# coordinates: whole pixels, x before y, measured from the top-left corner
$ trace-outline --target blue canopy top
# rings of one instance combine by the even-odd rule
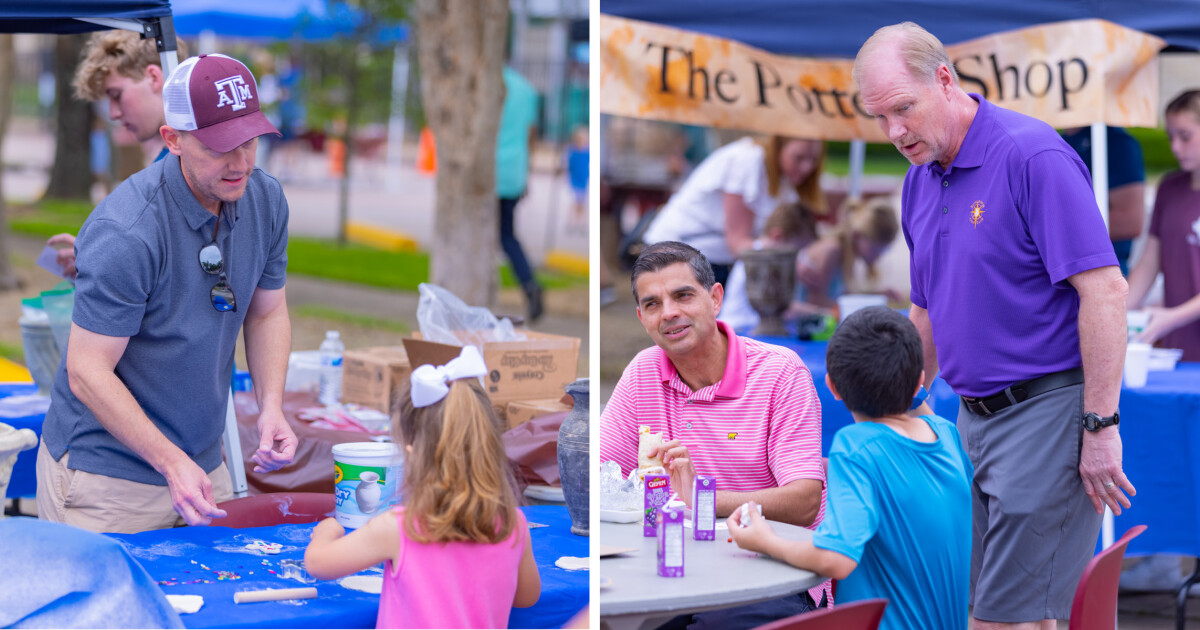
[[[601,0],[600,12],[727,38],[777,54],[810,57],[854,57],[862,43],[878,28],[908,20],[921,25],[948,45],[995,33],[1047,23],[1088,18],[1100,18],[1162,38],[1175,47],[1200,50],[1200,4],[1195,0],[1058,0],[1006,0],[1002,2],[963,2],[959,0],[921,0],[900,2],[883,0],[672,0]]]
[[[204,31],[211,31],[221,37],[260,40],[274,40],[298,38],[308,41],[324,41],[343,33],[349,34],[362,19],[362,13],[340,2],[329,8],[326,0],[281,0],[259,1],[237,0],[175,0],[173,4],[175,29],[178,35],[195,36]],[[391,43],[405,41],[407,37],[407,26],[402,23],[384,27],[375,37],[376,43]]]
[[[13,33],[78,33],[105,29],[109,27],[81,21],[73,18],[96,18],[151,19],[171,16],[170,0],[0,0],[0,32]]]

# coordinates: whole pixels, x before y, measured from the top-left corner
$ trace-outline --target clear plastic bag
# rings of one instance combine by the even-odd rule
[[[526,340],[526,335],[515,331],[513,324],[508,318],[497,319],[487,308],[470,306],[445,288],[429,283],[420,283],[419,288],[419,297],[417,317],[421,335],[425,340],[454,345],[474,345],[480,348],[487,342]]]

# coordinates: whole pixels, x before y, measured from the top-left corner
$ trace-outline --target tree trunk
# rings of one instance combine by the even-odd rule
[[[93,177],[90,167],[90,135],[92,119],[91,103],[75,99],[71,89],[71,82],[80,58],[85,35],[59,35],[56,41],[55,60],[55,79],[56,127],[55,158],[44,198],[90,200]]]
[[[342,138],[345,148],[342,157],[342,177],[339,183],[338,208],[338,228],[337,239],[338,245],[344,247],[347,243],[347,230],[352,156],[354,152],[354,138],[358,123],[359,113],[359,100],[356,98],[361,70],[359,66],[357,46],[352,45],[348,48],[346,69],[348,73],[347,90],[347,111],[345,129]]]
[[[0,147],[2,147],[13,109],[13,87],[15,75],[15,54],[12,34],[0,34]],[[8,228],[7,210],[2,182],[0,177],[0,291],[6,291],[20,287],[21,283],[14,273],[11,263]]]
[[[498,239],[498,203],[495,193],[495,151],[504,91],[502,71],[508,23],[508,0],[416,0],[416,12],[421,88],[426,118],[437,143],[437,160],[435,236],[431,256],[430,281],[446,288],[470,305],[494,306],[498,279],[495,261]]]

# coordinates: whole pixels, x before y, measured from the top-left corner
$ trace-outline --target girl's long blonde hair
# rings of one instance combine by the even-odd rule
[[[843,274],[850,274],[858,254],[854,241],[854,236],[862,236],[872,243],[887,244],[894,240],[899,230],[899,224],[894,207],[888,199],[880,197],[864,201],[847,202],[843,208],[841,222],[834,232],[841,248]],[[867,266],[868,277],[875,278],[877,274],[873,264]]]
[[[500,435],[499,422],[492,409],[490,400],[477,379],[469,378],[449,382],[449,392],[443,400],[423,408],[414,408],[408,387],[401,390],[393,407],[393,438],[400,447],[411,447],[405,455],[403,490],[404,526],[407,537],[420,543],[464,541],[482,543],[498,543],[511,535],[517,521],[517,502],[511,471]]]
[[[780,153],[784,145],[793,140],[808,140],[775,135],[761,138],[755,141],[764,149],[764,161],[768,182],[768,192],[773,197],[777,197],[783,182],[782,170],[779,161]],[[823,192],[820,187],[820,181],[825,153],[824,143],[817,140],[811,140],[820,143],[821,151],[811,174],[795,188],[801,202],[805,203],[816,215],[825,216],[828,212],[828,205]]]

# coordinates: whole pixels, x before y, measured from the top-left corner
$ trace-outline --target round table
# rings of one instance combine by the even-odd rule
[[[738,548],[734,543],[727,542],[728,532],[723,528],[717,530],[715,542],[693,540],[691,527],[684,528],[684,578],[660,578],[657,573],[657,538],[643,536],[642,522],[629,524],[601,522],[599,539],[605,547],[633,548],[632,552],[600,559],[601,588],[599,594],[601,626],[613,630],[634,630],[657,627],[674,616],[760,602],[802,592],[827,579],[812,572],[795,568],[777,560]],[[812,532],[805,528],[771,521],[774,531],[788,540],[811,540]]]

